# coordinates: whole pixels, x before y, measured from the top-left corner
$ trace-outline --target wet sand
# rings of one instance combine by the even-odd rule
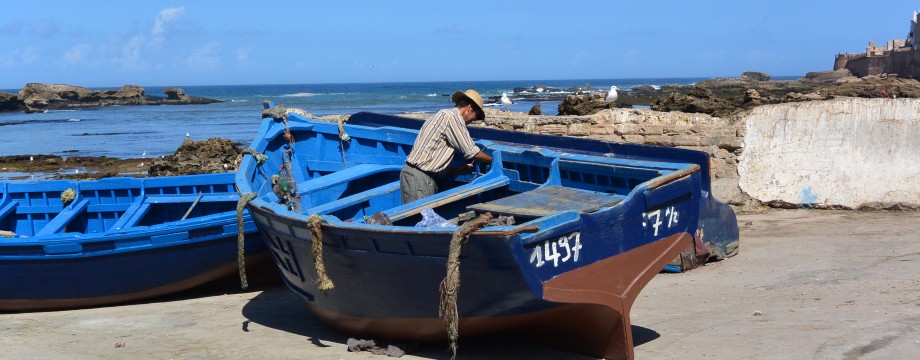
[[[637,359],[916,359],[920,354],[920,253],[920,212],[869,213],[865,212],[796,210],[739,216],[741,248],[738,256],[682,274],[659,274],[642,293],[631,311]],[[20,359],[29,358],[107,359],[112,358],[202,359],[382,359],[386,356],[347,352],[347,336],[330,329],[309,314],[292,293],[281,285],[264,285],[246,292],[214,286],[148,302],[103,308],[51,312],[0,314],[0,358]],[[590,359],[584,356],[496,337],[460,340],[458,359]],[[421,344],[407,359],[450,359],[446,343]]]

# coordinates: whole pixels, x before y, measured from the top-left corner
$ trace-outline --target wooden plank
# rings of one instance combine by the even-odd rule
[[[600,192],[596,192],[558,186],[545,186],[533,190],[517,194],[485,203],[470,205],[466,209],[482,212],[491,212],[503,214],[540,217],[563,211],[570,210],[587,213],[594,212],[601,208],[614,205],[622,201],[623,197]]]
[[[85,211],[89,203],[89,200],[83,200],[71,207],[66,207],[62,210],[40,230],[33,236],[37,237],[54,234],[61,232],[72,220]]]
[[[306,213],[327,214],[355,204],[367,201],[378,196],[398,191],[399,191],[399,180],[391,183],[374,188],[348,196],[338,200],[307,209]]]

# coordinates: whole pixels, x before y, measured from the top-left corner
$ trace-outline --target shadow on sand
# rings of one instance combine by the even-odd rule
[[[248,331],[249,322],[279,330],[304,336],[316,347],[344,346],[349,337],[324,324],[307,310],[298,297],[284,286],[280,285],[266,288],[243,307],[242,313],[246,320],[241,325],[243,331]],[[458,355],[464,359],[510,359],[515,358],[538,359],[594,359],[590,357],[543,346],[504,335],[494,335],[469,338],[461,338],[458,343]],[[435,359],[451,359],[448,342],[419,343],[409,354],[417,357]],[[660,335],[652,329],[632,325],[635,346],[657,339]]]

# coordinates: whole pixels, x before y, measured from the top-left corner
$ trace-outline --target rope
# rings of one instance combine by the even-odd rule
[[[452,360],[456,358],[457,346],[456,342],[459,335],[458,327],[459,323],[459,316],[457,308],[457,298],[460,282],[459,258],[462,244],[468,240],[470,234],[486,226],[492,218],[491,213],[484,213],[472,220],[466,222],[457,229],[453,234],[449,247],[449,253],[447,263],[447,273],[440,285],[440,299],[439,316],[444,320],[450,343],[450,348],[452,352]]]
[[[71,188],[69,188],[64,191],[61,194],[60,198],[63,204],[63,206],[67,206],[68,205],[75,200],[76,194],[75,190]]]
[[[315,266],[317,273],[317,288],[321,291],[325,291],[334,289],[335,285],[327,275],[325,269],[322,250],[322,231],[321,227],[323,220],[319,215],[313,214],[307,219],[307,224],[310,229],[313,238],[312,249],[312,253]]]
[[[269,109],[264,109],[262,113],[262,118],[272,117],[275,121],[282,121],[285,125],[286,129],[283,136],[289,143],[293,147],[295,142],[290,130],[288,122],[287,115],[288,110],[286,108],[279,106],[268,108]]]
[[[244,235],[243,212],[247,203],[257,197],[256,193],[250,192],[241,196],[238,202],[236,209],[238,234],[238,266],[242,289],[248,289],[248,284],[245,267],[244,240]]]
[[[346,133],[344,128],[344,124],[347,119],[343,118],[337,121],[339,133],[339,137],[341,141],[343,141],[347,142],[351,140],[350,136]]]
[[[251,148],[246,148],[242,150],[243,155],[244,154],[249,154],[253,156],[256,160],[257,161],[257,165],[261,165],[268,159],[267,155],[262,154],[258,152]]]

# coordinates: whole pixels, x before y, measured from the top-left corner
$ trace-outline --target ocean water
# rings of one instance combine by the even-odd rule
[[[541,85],[552,88],[609,89],[613,84],[624,91],[638,85],[693,84],[706,78],[664,78],[660,79],[596,79],[393,83],[211,86],[178,86],[191,96],[219,99],[225,102],[205,105],[115,106],[70,110],[50,110],[44,113],[27,114],[19,112],[0,113],[0,155],[51,154],[66,156],[105,156],[119,158],[155,157],[172,154],[187,136],[196,141],[219,136],[248,146],[258,131],[264,101],[272,101],[281,106],[302,108],[317,116],[368,111],[389,114],[414,113],[433,113],[443,108],[452,106],[449,95],[458,90],[474,89],[480,92],[489,107],[488,99],[506,93],[515,100],[512,111],[527,112],[536,102],[516,98],[513,89]],[[556,115],[559,101],[541,101],[541,107],[545,115]],[[163,96],[163,87],[144,86],[147,95]],[[0,89],[15,94],[20,89]]]

